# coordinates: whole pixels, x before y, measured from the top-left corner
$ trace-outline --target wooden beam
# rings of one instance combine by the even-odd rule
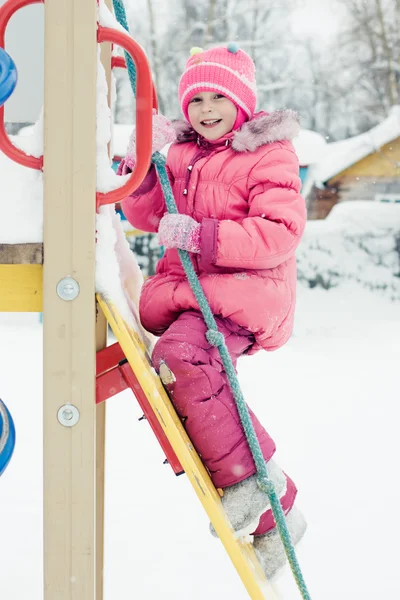
[[[103,600],[104,596],[104,530],[105,508],[105,444],[106,422],[106,410],[107,404],[104,402],[96,407],[96,600]],[[101,350],[105,348],[107,344],[107,323],[104,314],[101,310],[96,301],[96,350]]]
[[[97,476],[96,481],[96,600],[104,600],[104,530],[105,508],[105,446],[106,424],[106,415],[107,407],[106,402],[96,407],[96,472]],[[104,349],[107,344],[107,334],[108,326],[104,314],[101,310],[96,301],[96,351]],[[111,44],[102,43],[101,46],[101,61],[105,71],[108,88],[108,101],[110,107],[111,105],[111,57],[112,51]],[[110,11],[113,10],[112,0],[104,0]],[[110,144],[108,149],[110,155]]]
[[[44,243],[45,253],[43,283],[44,335],[44,600],[95,600],[96,561],[95,544],[95,496],[96,478],[95,443],[95,201],[96,179],[96,81],[97,59],[96,26],[96,0],[45,0],[44,171]],[[74,423],[75,406],[79,413],[79,420],[73,427],[63,426],[58,419],[58,412],[65,404],[64,423]],[[79,286],[79,293],[74,299],[75,281]]]
[[[43,264],[43,243],[21,243],[19,244],[0,244],[0,264]]]

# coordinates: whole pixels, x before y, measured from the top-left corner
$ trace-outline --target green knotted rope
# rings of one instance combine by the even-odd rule
[[[276,524],[294,577],[302,597],[305,600],[311,600],[296,554],[287,525],[284,513],[273,483],[269,478],[266,464],[251,419],[233,364],[222,333],[218,331],[216,322],[191,261],[189,252],[178,249],[180,259],[190,286],[198,303],[208,329],[206,337],[210,344],[218,348],[237,407],[243,429],[253,457],[257,472],[257,480],[260,488],[268,497]],[[152,163],[155,164],[164,195],[167,209],[170,214],[178,214],[178,211],[167,172],[165,158],[161,153],[157,152],[152,155]],[[113,0],[114,7],[119,6],[115,12],[118,20],[129,32],[126,22],[126,16],[122,0]],[[133,79],[129,72],[132,89],[135,95],[136,83],[136,75]]]
[[[282,507],[273,483],[268,476],[267,468],[260,445],[253,426],[247,405],[244,398],[223,334],[219,331],[214,317],[190,259],[190,254],[186,251],[179,249],[179,255],[187,278],[208,327],[206,337],[210,344],[218,348],[237,407],[243,429],[245,433],[257,470],[257,478],[260,489],[268,495],[273,514],[290,566],[299,589],[304,600],[311,600],[297,558],[287,525]],[[178,213],[175,201],[165,166],[166,161],[164,156],[157,152],[151,158],[156,167],[165,198],[168,213]]]
[[[115,15],[118,21],[129,34],[129,29],[126,16],[125,8],[122,0],[113,0],[113,4]],[[131,57],[128,52],[124,51],[125,58],[130,81],[133,92],[136,98],[136,70],[135,65]]]

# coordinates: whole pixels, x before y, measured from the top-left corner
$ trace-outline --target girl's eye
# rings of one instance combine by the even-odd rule
[[[197,97],[193,98],[190,102],[191,103],[197,102],[202,100],[200,98],[196,98]]]
[[[226,97],[221,94],[216,94],[215,97],[217,99],[224,98]]]

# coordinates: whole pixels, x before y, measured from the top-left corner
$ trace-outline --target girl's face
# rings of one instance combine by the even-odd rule
[[[195,131],[210,141],[218,139],[231,131],[235,122],[237,114],[237,109],[231,100],[219,93],[215,92],[201,92],[194,95],[191,99],[188,106],[188,113],[191,124]]]

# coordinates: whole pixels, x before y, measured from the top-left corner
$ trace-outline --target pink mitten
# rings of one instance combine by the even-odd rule
[[[161,151],[168,143],[173,143],[176,139],[176,133],[172,126],[171,121],[161,114],[156,113],[155,109],[153,109],[153,119],[152,126],[153,124],[152,145],[152,153]]]
[[[188,215],[174,214],[167,214],[161,219],[158,232],[159,241],[166,248],[179,248],[194,253],[200,253],[200,241],[201,225]]]
[[[157,114],[155,109],[153,109],[153,115],[152,126],[153,130],[152,137],[152,153],[159,151],[167,144],[176,140],[176,133],[171,124],[171,121],[161,114]],[[126,155],[121,168],[119,174],[123,175],[128,173],[133,170],[136,160],[136,129],[134,129],[131,135]]]

